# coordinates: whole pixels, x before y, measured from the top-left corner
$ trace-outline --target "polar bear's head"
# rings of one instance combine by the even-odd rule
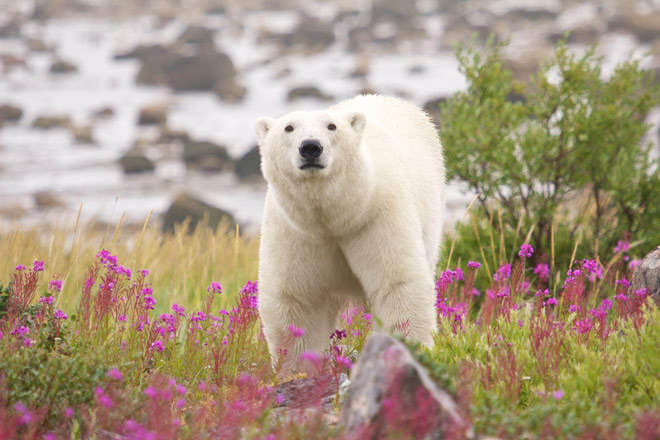
[[[262,158],[262,170],[265,177],[271,183],[282,178],[295,182],[312,179],[318,179],[343,173],[359,154],[362,135],[365,125],[365,115],[360,112],[313,111],[309,112],[298,111],[290,113],[277,119],[266,117],[259,118],[256,124],[256,132]]]

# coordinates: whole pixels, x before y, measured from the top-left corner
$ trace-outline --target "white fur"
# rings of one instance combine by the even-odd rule
[[[292,370],[301,352],[327,348],[341,308],[347,299],[368,300],[374,313],[388,329],[407,322],[409,337],[430,346],[436,326],[434,302],[434,277],[442,234],[445,176],[442,150],[436,130],[425,113],[408,102],[395,98],[363,94],[322,111],[290,113],[278,119],[259,118],[256,129],[262,160],[262,170],[268,185],[262,229],[259,272],[259,309],[270,352],[275,360],[286,348],[285,368]],[[306,139],[319,140],[324,150],[319,161],[326,167],[321,170],[302,170],[299,146]],[[304,329],[304,337],[293,338],[287,328],[291,324]],[[327,128],[331,122],[338,128],[333,131]],[[286,125],[292,125],[293,131],[285,132]]]

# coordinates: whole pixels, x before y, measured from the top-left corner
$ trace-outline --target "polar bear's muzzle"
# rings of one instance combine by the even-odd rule
[[[299,149],[299,154],[302,159],[299,168],[303,170],[310,169],[322,169],[325,167],[319,160],[323,151],[323,148],[318,140],[313,139],[303,140]]]

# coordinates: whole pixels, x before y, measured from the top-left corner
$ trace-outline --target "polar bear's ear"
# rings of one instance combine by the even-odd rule
[[[351,126],[357,133],[361,134],[364,129],[366,122],[366,118],[364,113],[360,112],[351,112],[347,114],[348,120]]]
[[[262,117],[257,120],[255,127],[256,134],[259,145],[262,145],[270,128],[272,127],[275,122],[275,119],[268,117]]]

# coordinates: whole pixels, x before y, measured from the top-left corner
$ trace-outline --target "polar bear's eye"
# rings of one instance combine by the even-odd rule
[[[287,125],[285,128],[285,132],[292,132],[294,129],[292,125]]]
[[[328,123],[327,129],[331,131],[335,131],[337,127],[336,126],[334,123],[330,123],[329,125]]]

